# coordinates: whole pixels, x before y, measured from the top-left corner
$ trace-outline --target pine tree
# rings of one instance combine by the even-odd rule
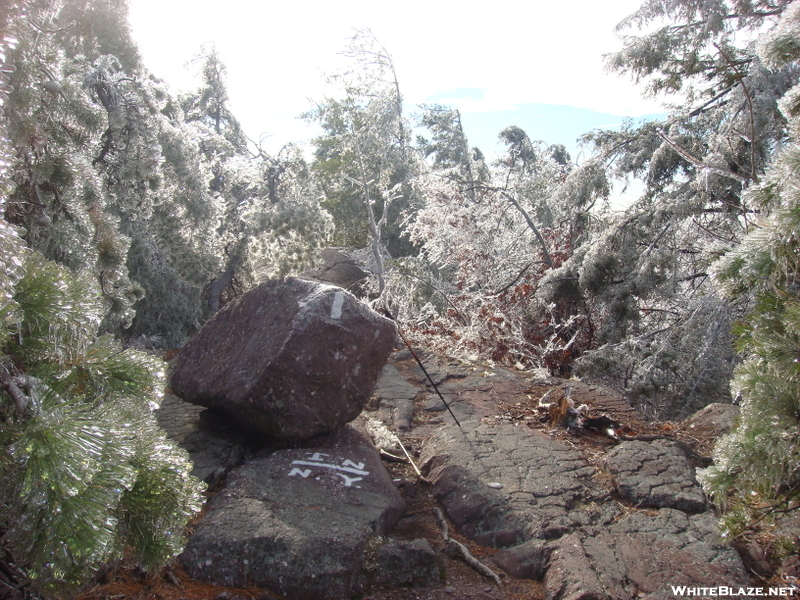
[[[760,209],[761,217],[739,246],[726,254],[715,266],[715,278],[729,298],[749,300],[755,292],[756,298],[745,318],[737,327],[739,351],[747,358],[736,370],[732,386],[741,398],[741,417],[737,428],[716,443],[713,466],[700,473],[705,489],[717,504],[728,509],[723,519],[730,532],[737,533],[753,521],[777,510],[797,510],[800,487],[800,268],[797,234],[800,218],[800,85],[795,85],[781,98],[780,107],[789,124],[790,139],[784,144],[760,183],[747,192],[747,201]],[[784,14],[778,26],[761,43],[758,56],[775,70],[800,61],[800,6],[792,6]]]
[[[204,291],[207,314],[212,314],[223,304],[264,278],[298,273],[313,263],[319,248],[330,238],[332,226],[330,217],[320,206],[319,193],[299,149],[289,144],[275,156],[270,156],[245,136],[238,121],[229,109],[225,67],[215,48],[204,45],[195,62],[200,66],[202,82],[199,88],[180,97],[186,126],[192,137],[199,141],[199,162],[208,179],[207,194],[213,203],[216,216],[214,238],[210,242],[222,259],[220,267]]]
[[[13,187],[3,211],[7,221],[23,228],[26,244],[66,267],[94,273],[103,295],[106,310],[101,327],[118,335],[148,336],[174,348],[201,325],[205,317],[204,288],[218,271],[222,260],[217,231],[218,207],[209,194],[209,177],[201,160],[201,145],[176,99],[170,96],[164,84],[151,77],[142,66],[126,22],[127,6],[123,0],[96,2],[73,0],[55,4],[33,0],[17,5],[18,40],[6,57],[10,64],[8,97],[3,107],[9,143],[14,152],[9,171]]]
[[[645,84],[650,95],[672,93],[675,102],[664,122],[626,123],[620,131],[595,131],[583,138],[596,151],[589,160],[571,173],[558,195],[608,198],[613,182],[636,177],[644,179],[645,193],[620,216],[609,216],[599,229],[593,230],[589,243],[543,282],[541,300],[546,303],[579,304],[597,315],[595,331],[600,348],[582,358],[576,365],[579,374],[605,377],[624,389],[646,411],[669,417],[683,416],[711,401],[730,401],[728,384],[736,359],[732,351],[729,324],[740,315],[740,306],[720,297],[709,277],[711,264],[722,253],[737,245],[752,225],[759,207],[749,204],[743,191],[760,181],[776,146],[785,135],[785,121],[778,110],[777,99],[797,81],[798,71],[794,64],[768,70],[747,39],[773,26],[790,2],[742,1],[649,0],[619,28],[650,27],[648,34],[624,36],[624,49],[608,58],[609,66]]]
[[[201,484],[189,474],[192,467],[185,452],[166,439],[153,414],[163,392],[165,364],[151,356],[122,346],[108,334],[98,334],[105,307],[95,279],[88,272],[78,276],[28,248],[8,224],[0,220],[0,388],[0,462],[4,484],[0,493],[0,526],[4,550],[29,579],[33,588],[49,594],[66,593],[81,585],[101,565],[118,557],[129,546],[144,570],[156,570],[182,549],[185,524],[201,507]]]
[[[410,150],[410,128],[403,114],[400,89],[392,57],[369,30],[360,30],[353,36],[344,53],[351,61],[349,70],[331,76],[329,81],[339,87],[340,97],[327,98],[304,116],[307,120],[319,122],[325,133],[315,140],[315,159],[311,167],[325,195],[323,207],[330,212],[335,224],[334,243],[356,247],[371,245],[386,246],[391,256],[405,256],[413,253],[413,247],[403,238],[401,226],[404,212],[412,208],[413,201],[410,183],[414,173],[416,159]],[[375,262],[381,266],[383,258],[373,250]]]

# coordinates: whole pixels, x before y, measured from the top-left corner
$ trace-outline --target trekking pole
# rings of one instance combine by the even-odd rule
[[[396,328],[398,333],[413,357],[425,375],[446,408],[451,415],[458,426],[462,428],[460,423],[450,407],[439,390],[437,386],[424,366],[421,360],[413,349],[401,330],[396,320],[388,314],[388,310],[384,314],[389,316],[390,319],[395,322]]]

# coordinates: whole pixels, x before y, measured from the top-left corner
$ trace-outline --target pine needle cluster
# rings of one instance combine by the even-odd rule
[[[111,335],[98,333],[104,310],[102,297],[92,276],[75,274],[25,247],[14,229],[0,220],[0,461],[3,483],[0,493],[0,526],[3,548],[28,577],[33,588],[52,594],[65,594],[83,583],[98,567],[120,556],[129,547],[144,570],[157,569],[182,549],[185,523],[200,509],[202,484],[189,474],[192,466],[186,453],[168,440],[152,415],[162,396],[165,366],[161,360],[139,351],[124,348]]]
[[[716,503],[728,509],[723,520],[729,531],[736,533],[749,524],[776,512],[800,509],[800,367],[800,270],[798,230],[800,223],[800,103],[800,85],[796,85],[785,94],[779,105],[789,125],[790,138],[778,153],[760,185],[748,191],[750,202],[759,206],[764,217],[736,248],[725,256],[716,267],[715,279],[731,298],[740,298],[755,292],[756,299],[747,317],[738,327],[738,350],[747,358],[735,371],[732,386],[741,398],[742,409],[739,427],[717,443],[713,466],[700,473],[704,486]],[[800,60],[800,7],[792,6],[783,16],[779,26],[760,43],[759,54],[764,62],[777,68]]]

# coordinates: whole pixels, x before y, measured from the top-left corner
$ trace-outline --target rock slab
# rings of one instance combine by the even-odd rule
[[[611,522],[619,513],[612,503],[604,504],[608,497],[607,491],[593,482],[595,469],[569,446],[538,431],[500,421],[479,418],[478,414],[469,412],[461,402],[452,405],[462,425],[461,429],[451,423],[443,426],[429,438],[422,452],[421,461],[423,470],[433,481],[433,493],[459,532],[480,544],[497,548],[511,547],[533,538],[551,540],[586,524]]]
[[[666,508],[653,515],[642,512],[634,512],[623,517],[606,529],[588,528],[548,543],[552,548],[544,581],[547,600],[626,600],[637,598],[649,600],[667,600],[675,597],[670,590],[672,585],[685,585],[691,587],[713,587],[724,581],[732,585],[747,585],[748,578],[737,553],[720,535],[715,518],[709,513],[694,515]]]
[[[202,414],[206,408],[184,402],[171,394],[167,394],[156,413],[159,424],[176,443],[188,452],[193,465],[192,475],[204,481],[212,488],[231,470],[241,464],[250,454],[248,447],[246,434],[235,429],[212,428],[204,425]]]
[[[420,390],[405,379],[394,365],[386,364],[382,370],[375,389],[374,394],[378,404],[377,418],[390,426],[402,431],[410,429],[413,416],[414,404],[414,399]]]
[[[652,442],[636,441],[625,441],[615,448],[605,457],[604,464],[613,477],[615,486],[623,500],[639,508],[672,508],[689,512],[703,512],[708,508],[702,490],[695,477],[695,470],[683,451],[673,442],[666,440],[657,440]]]
[[[699,432],[716,437],[729,433],[735,426],[739,420],[740,414],[740,410],[738,406],[732,404],[712,403],[700,410],[683,421],[682,426],[687,430],[695,430]]]
[[[425,587],[436,585],[440,580],[439,568],[440,562],[427,540],[423,539],[407,540],[386,540],[380,541],[376,539],[368,551],[369,557],[365,560],[363,572],[369,581],[370,587],[398,587],[402,586]]]
[[[368,297],[368,284],[369,274],[357,260],[344,254],[342,250],[328,247],[322,250],[320,255],[322,264],[318,269],[304,273],[302,278],[329,284],[343,288],[360,298]]]
[[[492,561],[513,577],[542,580],[546,600],[665,600],[672,597],[670,585],[711,586],[723,581],[747,586],[748,578],[736,550],[719,535],[717,524],[695,479],[694,468],[679,445],[671,440],[625,441],[595,463],[577,447],[544,433],[496,416],[495,397],[520,396],[499,376],[480,379],[470,376],[443,384],[454,399],[452,407],[463,427],[445,421],[425,442],[420,460],[424,472],[433,482],[432,492],[459,533],[483,545],[499,548]],[[649,507],[626,515],[608,489],[613,485],[619,493],[619,500],[631,507]]]
[[[295,441],[332,431],[357,417],[369,399],[379,375],[394,345],[395,329],[391,321],[379,315],[341,288],[290,278],[265,282],[216,314],[184,347],[177,358],[170,382],[172,391],[185,401],[220,410],[235,417],[241,425],[277,439]]]
[[[313,447],[281,450],[255,458],[230,473],[226,487],[210,503],[208,514],[189,539],[181,560],[190,576],[220,585],[242,587],[253,585],[270,589],[287,597],[308,600],[339,600],[360,592],[363,583],[362,570],[367,546],[375,536],[384,536],[405,511],[405,505],[382,464],[379,456],[364,434],[350,424],[336,433],[314,439]]]

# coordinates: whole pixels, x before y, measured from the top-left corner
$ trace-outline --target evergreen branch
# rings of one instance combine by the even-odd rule
[[[15,403],[17,410],[20,415],[26,415],[30,402],[29,398],[25,395],[14,380],[15,378],[6,374],[1,376],[0,377],[0,383]]]
[[[800,510],[800,504],[793,507],[788,506],[789,502],[795,497],[800,495],[800,483],[796,483],[793,487],[789,489],[785,496],[780,500],[770,505],[755,510],[761,511],[761,515],[749,523],[747,527],[741,532],[731,539],[737,539],[745,535],[747,531],[751,530],[759,523],[774,513],[778,513],[785,514],[796,510]],[[779,507],[786,505],[786,508]]]
[[[750,173],[752,181],[758,184],[758,178],[755,172],[755,144],[756,138],[753,102],[751,94],[744,82],[744,76],[739,70],[734,62],[722,48],[715,42],[714,46],[728,63],[736,74],[739,82],[741,84],[748,106],[750,121],[751,134],[750,139],[750,152],[751,156]]]
[[[723,20],[728,20],[741,19],[749,17],[757,17],[762,19],[774,16],[779,16],[785,11],[786,7],[793,0],[789,0],[780,7],[772,11],[755,11],[747,15],[736,13],[719,17]],[[703,26],[708,24],[708,20],[700,20],[679,25],[672,25],[667,28],[672,31],[680,31],[687,29]],[[637,21],[640,25],[647,21],[641,17],[633,20],[634,15],[625,19],[615,27],[615,31],[620,31],[625,28],[630,26]]]
[[[696,157],[669,137],[663,129],[658,128],[656,132],[659,137],[682,158],[691,164],[703,170],[717,174],[723,177],[729,178],[738,181],[744,185],[748,185],[749,179],[733,172],[729,170],[714,166],[707,163]]]
[[[36,23],[36,21],[32,19],[27,20],[33,28],[42,33],[54,34],[63,32],[75,27],[76,23],[72,23],[64,27],[56,29],[46,29],[43,23],[42,24]]]

